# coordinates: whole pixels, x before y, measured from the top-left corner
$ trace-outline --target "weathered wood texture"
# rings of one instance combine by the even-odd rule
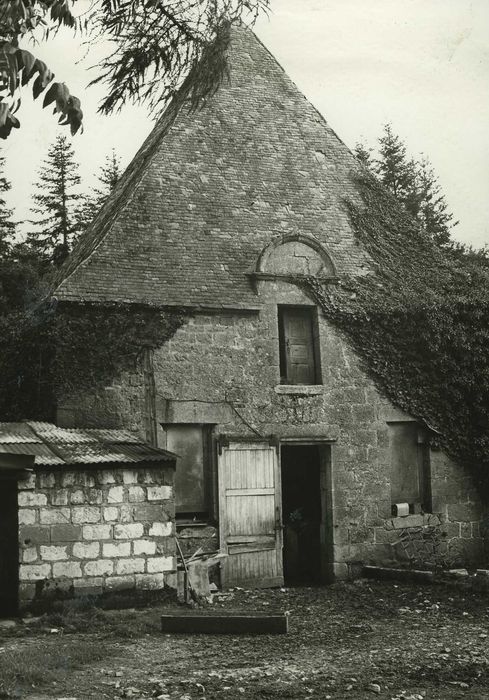
[[[164,633],[194,633],[217,634],[284,634],[288,632],[288,617],[285,613],[267,615],[260,613],[244,613],[240,612],[232,613],[212,612],[204,614],[189,614],[177,612],[172,614],[166,614],[161,616],[161,628]]]
[[[221,545],[228,556],[222,563],[223,586],[244,585],[277,586],[283,584],[281,530],[277,526],[281,513],[278,462],[275,448],[265,443],[235,443],[223,448],[219,461]]]

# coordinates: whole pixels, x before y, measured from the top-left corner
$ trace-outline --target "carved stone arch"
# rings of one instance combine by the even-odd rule
[[[264,275],[282,277],[301,277],[310,276],[326,278],[336,277],[336,269],[331,256],[321,242],[311,236],[298,233],[281,235],[273,239],[262,251],[257,261],[255,271],[259,276]]]

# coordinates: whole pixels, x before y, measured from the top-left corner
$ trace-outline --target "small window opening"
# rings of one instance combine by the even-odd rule
[[[409,514],[413,514],[431,511],[431,495],[429,449],[425,431],[416,422],[398,422],[389,424],[389,430],[391,461],[391,492],[392,514],[396,516],[403,512],[404,506],[398,508],[398,504],[407,504]]]
[[[280,373],[282,384],[297,385],[312,385],[321,383],[321,376],[319,364],[319,344],[317,316],[316,308],[311,307],[278,306],[279,334]]]
[[[173,424],[164,426],[166,437],[166,448],[177,455],[175,479],[175,503],[176,515],[179,520],[192,521],[202,521],[208,519],[212,510],[212,501],[210,433],[210,426],[190,424]]]

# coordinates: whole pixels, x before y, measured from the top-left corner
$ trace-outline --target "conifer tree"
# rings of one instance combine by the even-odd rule
[[[364,166],[371,169],[373,165],[372,160],[372,149],[366,147],[363,143],[359,142],[354,146],[354,153],[357,158]]]
[[[4,174],[5,157],[0,157],[0,260],[6,258],[10,252],[12,240],[15,234],[16,228],[15,224],[12,220],[12,210],[8,208],[4,194],[11,190],[11,184]]]
[[[84,196],[82,205],[79,211],[80,230],[85,230],[91,223],[111,192],[112,192],[120,178],[121,172],[120,158],[116,154],[113,148],[111,154],[106,156],[104,165],[100,169],[98,177],[98,186],[92,189],[91,193]]]
[[[73,148],[64,135],[59,135],[49,149],[44,164],[39,173],[39,179],[37,185],[38,191],[33,195],[34,205],[30,210],[40,218],[30,222],[36,225],[36,229],[28,234],[26,243],[42,256],[58,264],[67,256],[79,232],[80,226],[76,203],[79,197],[77,188],[81,181],[78,172],[78,164],[75,159]]]
[[[451,230],[459,222],[454,222],[453,214],[449,212],[448,206],[431,163],[426,157],[417,160],[408,157],[406,146],[399,136],[394,133],[390,124],[386,124],[383,133],[379,140],[378,158],[372,158],[371,151],[362,144],[356,144],[355,153],[360,162],[371,170],[388,190],[392,192],[418,222],[422,231],[437,244],[443,246],[452,245],[450,236]]]

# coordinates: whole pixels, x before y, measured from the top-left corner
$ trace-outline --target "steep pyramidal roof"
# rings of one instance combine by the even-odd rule
[[[273,57],[249,29],[233,27],[229,52],[230,77],[199,111],[191,111],[182,93],[172,102],[132,162],[121,181],[61,271],[60,282],[55,294],[61,300],[120,301],[167,305],[249,306],[258,303],[247,273],[253,270],[261,251],[272,239],[284,234],[300,234],[314,237],[327,248],[340,274],[361,272],[369,263],[366,255],[355,241],[344,202],[346,197],[358,198],[353,173],[358,167],[356,159],[291,81]]]

